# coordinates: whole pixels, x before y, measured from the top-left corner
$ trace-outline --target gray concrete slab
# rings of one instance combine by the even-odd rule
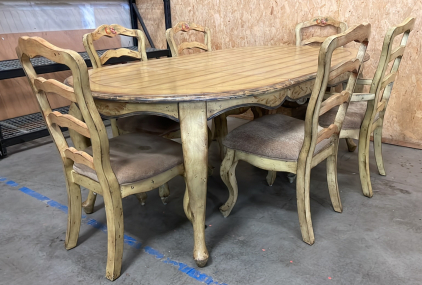
[[[201,284],[199,273],[203,273],[202,283],[212,280],[218,283],[235,284],[422,284],[422,211],[420,206],[422,199],[422,151],[384,144],[384,154],[387,176],[378,175],[372,151],[370,165],[374,195],[370,200],[361,194],[356,153],[348,153],[344,142],[340,144],[338,167],[343,213],[339,214],[332,210],[326,182],[325,163],[313,169],[311,180],[311,205],[316,241],[313,246],[302,243],[296,210],[295,187],[288,182],[285,173],[278,173],[274,187],[266,186],[265,172],[243,162],[239,163],[236,173],[239,185],[239,199],[231,215],[225,220],[217,210],[229,195],[219,176],[218,146],[214,141],[210,149],[210,163],[216,168],[208,183],[206,242],[211,256],[207,267],[198,269],[192,258],[192,228],[182,209],[183,194],[185,187],[183,179],[177,178],[170,182],[171,192],[167,205],[163,205],[156,190],[148,193],[147,205],[141,207],[133,196],[123,199],[126,234],[142,244],[141,250],[125,244],[122,276],[112,284]],[[107,236],[104,232],[88,224],[88,218],[105,224],[104,204],[98,199],[95,213],[87,217],[82,224],[78,246],[70,251],[65,251],[64,242],[67,215],[62,211],[20,191],[20,187],[26,187],[64,205],[68,204],[61,164],[56,150],[49,137],[8,148],[10,156],[0,161],[0,177],[8,179],[0,182],[0,284],[111,284],[105,277]],[[237,119],[230,119],[231,128],[244,122]],[[151,248],[162,254],[163,258],[157,258]],[[14,187],[5,183],[10,180],[19,184]],[[199,270],[185,273],[191,267]],[[179,262],[177,266],[164,261]]]

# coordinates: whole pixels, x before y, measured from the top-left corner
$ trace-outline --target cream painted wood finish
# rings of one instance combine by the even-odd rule
[[[311,217],[310,202],[310,181],[311,169],[323,161],[327,160],[327,181],[332,204],[335,212],[342,212],[342,208],[337,181],[337,156],[339,136],[352,93],[357,81],[367,47],[371,29],[370,24],[362,24],[349,29],[345,32],[328,38],[322,43],[317,64],[318,68],[316,79],[307,109],[305,122],[303,122],[305,135],[300,153],[296,161],[282,160],[278,158],[264,157],[237,149],[227,148],[227,154],[220,168],[221,177],[229,191],[229,197],[226,203],[219,209],[225,217],[229,215],[237,200],[238,188],[235,173],[236,166],[239,160],[245,161],[259,168],[270,171],[266,180],[274,180],[274,171],[283,171],[297,174],[296,186],[297,204],[299,220],[303,241],[311,245],[315,242]],[[354,57],[338,66],[333,62],[335,51],[343,50],[342,46],[352,41],[361,42],[359,51],[354,53]],[[328,82],[344,74],[349,74],[345,90],[339,94],[334,94],[323,102]],[[319,116],[338,105],[339,107],[335,119],[328,128],[319,130],[318,124]],[[316,145],[324,139],[330,139],[330,144],[315,155]],[[267,145],[264,139],[262,145]],[[243,124],[240,128],[247,126]]]
[[[382,156],[382,145],[381,140],[385,114],[392,90],[404,52],[406,46],[408,41],[409,34],[413,29],[415,22],[415,18],[409,17],[397,26],[389,28],[385,36],[379,63],[373,78],[358,80],[358,85],[366,85],[370,86],[369,93],[365,94],[353,94],[352,101],[367,101],[367,109],[360,129],[342,130],[340,134],[340,138],[345,138],[350,141],[353,139],[359,139],[359,171],[363,194],[368,197],[373,197],[372,185],[370,180],[369,159],[370,138],[373,133],[374,139],[374,152],[378,168],[379,174],[386,175]],[[401,36],[398,46],[394,46],[394,39]],[[354,151],[354,148],[349,148],[350,151]]]
[[[142,111],[146,111],[166,116],[181,123],[181,132],[186,170],[185,176],[187,188],[184,200],[185,212],[193,224],[194,232],[194,258],[199,266],[204,266],[208,259],[208,252],[205,243],[204,218],[205,220],[207,182],[206,169],[208,157],[207,141],[204,137],[207,131],[206,121],[229,110],[245,106],[259,106],[269,109],[274,109],[281,105],[287,96],[294,99],[298,99],[311,93],[314,85],[317,71],[319,48],[308,47],[277,46],[279,47],[253,47],[223,50],[162,59],[154,61],[141,62],[128,65],[116,65],[90,70],[90,84],[95,103],[100,113],[109,116],[113,116]],[[356,50],[345,48],[334,50],[331,63],[336,67],[355,58]],[[73,77],[66,79],[68,85],[73,85]]]
[[[68,196],[68,220],[65,244],[66,249],[73,249],[77,244],[81,221],[81,186],[91,190],[87,199],[88,207],[92,207],[97,193],[103,196],[104,200],[107,222],[108,246],[106,277],[112,281],[120,276],[123,250],[124,223],[123,219],[122,198],[134,194],[142,200],[145,193],[164,184],[175,176],[184,174],[184,166],[181,164],[150,178],[128,184],[119,185],[117,178],[111,167],[109,142],[105,127],[92,97],[89,85],[87,66],[81,56],[73,51],[59,48],[38,37],[20,37],[16,50],[21,63],[40,106],[41,112],[51,135],[56,145],[63,163]],[[42,56],[55,62],[67,65],[71,71],[74,79],[72,87],[65,86],[54,80],[47,80],[37,75],[29,59],[37,56]],[[56,94],[72,101],[69,114],[64,115],[57,112],[53,112],[46,96],[46,91],[51,91]],[[74,162],[83,164],[96,171],[98,182],[78,173],[73,170]],[[75,137],[74,143],[76,148],[69,147],[60,127],[68,127],[71,135]],[[92,156],[83,150],[92,143]]]
[[[117,24],[112,24],[110,25],[102,25],[92,32],[88,33],[83,36],[83,44],[92,63],[93,69],[102,68],[104,63],[106,63],[108,59],[124,56],[130,57],[144,61],[148,60],[147,59],[145,44],[145,34],[140,30],[132,29],[128,29]],[[99,57],[94,46],[93,42],[99,40],[103,37],[113,38],[119,35],[137,38],[138,44],[138,52],[126,48],[112,49],[107,51]],[[88,199],[83,204],[83,208],[86,213],[89,214],[93,212],[96,196],[89,192]],[[116,119],[112,118],[110,119],[112,131],[114,137],[127,132],[118,128]],[[168,191],[158,191],[163,202],[166,203],[166,198],[168,197],[169,185],[163,185],[162,188]],[[147,195],[145,192],[140,199],[141,204],[144,206]],[[174,137],[175,133],[170,133],[169,136]],[[71,136],[73,140],[77,134]]]

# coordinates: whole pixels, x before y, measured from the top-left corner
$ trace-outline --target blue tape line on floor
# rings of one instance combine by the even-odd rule
[[[146,245],[143,249],[146,253],[153,256],[158,259],[161,259],[161,262],[177,267],[179,271],[200,282],[210,285],[228,285],[225,283],[219,283],[212,278],[212,277],[205,274],[194,268],[190,267],[183,263],[173,260],[169,258],[165,258],[164,254]],[[65,213],[68,213],[68,207],[57,202],[33,190],[26,187],[22,187],[18,189],[24,193],[40,201],[45,203],[50,206],[60,210]],[[106,233],[107,231],[107,226],[93,219],[87,219],[87,215],[82,215],[82,219],[89,225]],[[124,234],[124,243],[129,246],[136,249],[142,249],[142,244],[134,238]],[[15,187],[19,185],[19,184],[4,177],[0,177],[0,182],[5,182],[8,186]]]

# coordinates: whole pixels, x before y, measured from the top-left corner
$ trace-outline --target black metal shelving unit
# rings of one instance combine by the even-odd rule
[[[49,135],[42,117],[40,113],[36,113],[0,121],[0,159],[7,156],[7,147],[17,144],[29,141]],[[147,54],[148,58],[157,58],[171,55],[169,48],[162,50],[156,49],[142,18],[136,6],[136,0],[129,0],[129,2],[132,29],[138,29],[138,20],[152,48],[147,48]],[[0,61],[0,80],[26,76],[20,64],[19,60],[12,60]],[[36,72],[39,74],[57,72],[69,69],[64,65],[56,63],[42,57],[40,58],[35,58],[31,60]],[[170,0],[163,0],[164,4],[165,27],[167,29],[171,27],[171,21]],[[113,64],[126,62],[135,60],[129,57],[121,57],[108,60],[106,64]],[[81,52],[80,54],[85,61],[88,67],[92,66],[91,62],[86,52]],[[62,113],[68,113],[68,107],[57,108]],[[128,48],[133,50],[137,50],[137,42],[134,38],[134,46]],[[106,50],[97,51],[99,55],[103,54]]]

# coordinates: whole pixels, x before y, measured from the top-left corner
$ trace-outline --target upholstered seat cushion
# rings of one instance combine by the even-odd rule
[[[149,115],[135,115],[131,116],[117,119],[117,124],[118,128],[122,130],[130,133],[134,133],[136,132],[153,134],[163,136],[172,132],[179,131],[180,127],[179,123],[170,119],[161,116]]]
[[[342,127],[343,130],[347,130],[360,129],[361,125],[363,121],[367,106],[366,100],[359,102],[350,102]],[[319,125],[323,127],[327,127],[333,123],[339,107],[336,107],[319,117]]]
[[[279,160],[294,161],[298,159],[304,140],[304,121],[280,114],[264,116],[243,125],[235,129],[227,135],[223,143],[227,147],[233,149],[242,151],[260,156]],[[315,154],[327,147],[330,143],[330,139],[325,139],[316,145]]]
[[[110,160],[112,169],[116,176],[119,183],[124,184],[131,183],[155,176],[183,163],[182,147],[179,143],[155,135],[135,133],[118,136],[109,140],[110,152]],[[73,168],[76,172],[86,176],[94,180],[99,181],[95,171],[84,165],[75,163]],[[92,156],[92,148],[90,147],[84,150]]]

